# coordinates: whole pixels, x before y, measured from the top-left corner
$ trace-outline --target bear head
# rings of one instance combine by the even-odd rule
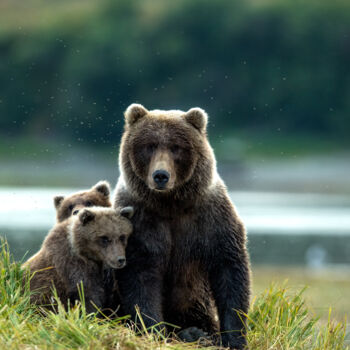
[[[206,129],[208,117],[205,111],[200,108],[193,108],[185,112],[177,110],[164,111],[160,110],[149,111],[141,105],[133,104],[125,111],[125,127],[120,150],[120,168],[126,185],[137,195],[143,195],[148,198],[150,194],[158,196],[167,196],[171,195],[176,197],[192,196],[209,186],[214,176],[216,168],[213,152],[208,142]]]
[[[78,214],[79,210],[85,207],[99,206],[104,207],[111,207],[110,196],[110,184],[106,181],[100,181],[90,189],[86,191],[77,192],[69,196],[54,196],[54,204],[56,211],[57,222],[61,222],[67,219],[72,215]]]
[[[125,207],[121,209],[117,209],[96,207],[82,209],[76,217],[72,219],[72,223],[70,231],[70,240],[73,251],[83,259],[92,260],[98,263],[102,263],[111,268],[120,269],[126,265],[126,258],[125,254],[128,238],[132,232],[133,228],[129,219],[133,216],[133,207]]]

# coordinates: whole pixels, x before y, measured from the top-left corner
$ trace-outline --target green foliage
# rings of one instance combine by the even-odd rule
[[[295,294],[290,294],[285,286],[272,286],[261,295],[255,299],[248,316],[248,340],[252,349],[274,349],[278,350],[295,349],[293,350],[312,349],[318,350],[325,349],[346,349],[344,344],[346,328],[345,324],[333,322],[330,317],[331,313],[329,311],[329,319],[327,325],[320,325],[317,317],[314,317],[303,301],[303,294],[306,288]]]
[[[22,269],[19,263],[14,262],[13,258],[10,253],[8,243],[0,236],[0,312],[2,317],[11,317],[11,308],[15,308],[19,312],[23,312],[30,311],[29,298],[30,293],[28,281],[23,283],[26,272]]]
[[[21,268],[21,264],[14,261],[10,254],[7,243],[2,241],[0,261],[0,348],[15,349],[145,349],[200,349],[199,344],[186,344],[160,336],[156,336],[152,329],[148,330],[142,329],[143,336],[136,336],[141,331],[129,326],[124,326],[122,318],[112,320],[107,318],[103,319],[99,318],[94,314],[87,314],[82,306],[78,303],[67,311],[57,299],[57,313],[46,311],[30,305],[29,300],[30,295],[28,285],[22,283],[26,271]],[[267,349],[282,350],[292,349],[331,350],[350,349],[344,343],[346,323],[333,323],[330,318],[327,324],[322,326],[317,319],[313,317],[303,301],[303,291],[296,294],[291,293],[283,286],[273,286],[254,300],[248,316],[248,339],[251,349]]]
[[[273,133],[310,134],[333,139],[346,138],[350,130],[350,64],[349,36],[350,32],[350,3],[345,0],[279,1],[183,0],[174,2],[159,0],[102,0],[97,3],[92,1],[50,2],[27,0],[24,5],[8,3],[2,10],[0,20],[5,24],[0,32],[0,129],[2,134],[13,135],[23,133],[96,144],[117,143],[122,129],[122,112],[130,102],[138,101],[150,108],[188,108],[198,104],[207,109],[211,116],[211,128],[213,133],[231,133],[238,129]],[[25,19],[28,10],[32,9],[33,20]]]

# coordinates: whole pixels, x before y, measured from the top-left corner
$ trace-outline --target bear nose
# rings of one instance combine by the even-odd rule
[[[170,175],[167,171],[163,170],[156,170],[152,175],[154,181],[158,186],[159,188],[164,187],[165,184],[169,181]]]
[[[118,268],[123,268],[126,264],[126,258],[123,256],[121,256],[117,258]]]

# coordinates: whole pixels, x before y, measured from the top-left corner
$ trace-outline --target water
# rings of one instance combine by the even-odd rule
[[[237,191],[229,193],[248,230],[249,248],[253,262],[260,263],[305,264],[315,267],[333,264],[350,264],[350,197],[344,195],[259,192],[250,192]],[[28,250],[28,255],[33,254],[39,248],[43,238],[55,222],[55,211],[53,203],[53,197],[60,194],[65,195],[81,190],[76,188],[0,188],[0,234],[6,236],[16,258],[21,258]]]

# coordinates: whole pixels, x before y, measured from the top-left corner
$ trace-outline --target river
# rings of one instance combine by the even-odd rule
[[[315,266],[322,266],[332,264],[350,264],[350,197],[346,195],[334,194],[256,192],[234,191],[230,195],[247,228],[250,250],[253,262],[259,263],[305,264]],[[40,246],[42,240],[55,221],[55,211],[53,203],[53,197],[59,194],[66,195],[80,190],[76,188],[30,188],[0,187],[0,235],[7,237],[15,257],[19,259],[27,252],[27,256],[35,252]]]

